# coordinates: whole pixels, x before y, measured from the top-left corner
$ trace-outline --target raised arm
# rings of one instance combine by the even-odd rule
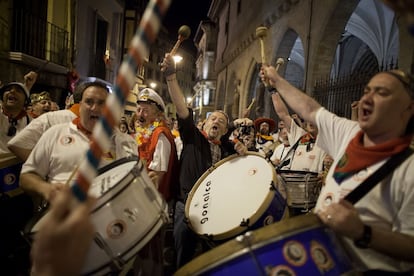
[[[272,93],[272,100],[275,111],[278,116],[284,123],[286,128],[289,130],[291,129],[291,124],[292,120],[287,107],[278,93],[276,92],[277,93]]]
[[[275,87],[290,108],[291,108],[302,118],[310,123],[315,124],[315,118],[317,110],[322,106],[312,98],[305,93],[293,86],[279,75],[276,70],[274,66],[263,65],[260,72],[260,76],[263,81],[268,81],[271,86]]]
[[[176,73],[174,67],[174,61],[171,55],[167,53],[163,61],[161,70],[163,71],[166,78],[167,85],[170,96],[172,101],[176,108],[177,115],[181,118],[186,118],[190,115],[186,104],[184,95],[178,83]]]

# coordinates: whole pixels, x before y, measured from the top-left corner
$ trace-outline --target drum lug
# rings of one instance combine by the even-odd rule
[[[269,190],[273,191],[277,190],[276,186],[274,181],[271,181]]]
[[[249,217],[248,219],[245,219],[243,218],[240,224],[241,227],[248,227],[250,222],[250,221]]]

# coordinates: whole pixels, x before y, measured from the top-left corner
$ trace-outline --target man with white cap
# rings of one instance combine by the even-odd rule
[[[164,198],[168,201],[172,198],[174,192],[170,182],[172,170],[173,166],[177,164],[178,159],[176,153],[174,139],[169,128],[167,126],[164,113],[165,105],[161,97],[153,90],[149,88],[145,88],[138,94],[137,103],[137,121],[138,125],[135,136],[138,148],[140,158],[146,162],[150,177]]]
[[[139,158],[144,161],[147,167],[149,175],[154,184],[167,202],[170,203],[174,199],[178,185],[179,184],[174,181],[178,179],[178,158],[173,135],[167,125],[164,113],[165,109],[164,102],[157,92],[149,88],[145,88],[139,92],[137,99],[137,124],[135,137],[138,145]],[[135,275],[163,275],[163,246],[165,235],[164,228],[143,248],[139,252],[134,265]]]
[[[2,266],[2,272],[7,275],[17,275],[27,267],[29,263],[29,255],[27,249],[24,245],[27,244],[21,237],[20,232],[32,215],[33,209],[33,205],[29,196],[24,193],[19,187],[19,176],[22,164],[7,148],[7,142],[29,124],[30,118],[26,112],[26,107],[29,102],[29,92],[35,81],[37,76],[36,72],[30,72],[24,76],[24,83],[16,82],[11,82],[7,84],[0,89],[0,99],[2,102],[2,107],[0,110],[0,221],[2,221],[2,226],[0,230],[0,259],[5,261]]]
[[[15,82],[11,82],[7,84],[0,89],[0,98],[2,102],[2,112],[0,112],[0,154],[8,153],[10,152],[7,146],[7,142],[26,126],[30,121],[30,116],[27,115],[26,108],[30,101],[30,96],[29,92],[35,81],[37,76],[36,72],[31,72],[25,75],[25,83]]]

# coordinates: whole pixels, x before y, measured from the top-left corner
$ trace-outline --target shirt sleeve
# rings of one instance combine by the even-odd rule
[[[156,171],[167,172],[168,168],[171,151],[171,145],[166,136],[162,133],[161,133],[158,138],[157,144],[153,155],[153,159],[149,165],[148,168],[154,171]]]

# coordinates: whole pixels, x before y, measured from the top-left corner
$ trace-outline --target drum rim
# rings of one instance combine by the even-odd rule
[[[158,232],[165,224],[162,219],[163,215],[160,213],[158,218],[153,225],[149,227],[149,228],[139,241],[136,242],[121,254],[114,256],[117,258],[121,258],[125,263],[125,264],[136,256],[136,255]],[[94,275],[104,272],[109,268],[108,272],[112,272],[111,268],[110,270],[111,259],[103,264],[96,268],[90,271],[82,271],[82,275]],[[139,246],[142,245],[141,247],[135,250],[133,250]],[[96,244],[96,246],[100,246]],[[86,265],[86,263],[83,264]]]
[[[98,169],[97,173],[97,177],[98,176],[103,173],[118,166],[119,165],[133,161],[138,161],[140,160],[139,157],[135,155],[132,155],[130,156],[118,159]]]
[[[280,175],[284,173],[289,174],[298,174],[302,175],[311,174],[313,176],[318,176],[318,172],[309,171],[293,170],[277,170],[277,173],[280,174]]]
[[[276,190],[276,183],[279,181],[276,176],[277,175],[273,165],[259,153],[251,151],[249,151],[244,155],[234,154],[227,157],[219,161],[208,169],[201,175],[188,194],[185,204],[185,217],[188,223],[188,225],[197,235],[207,237],[214,241],[218,241],[223,240],[234,237],[235,235],[240,234],[247,230],[258,221],[263,214],[258,212],[261,210],[265,211],[273,201],[275,191],[270,188],[272,187]],[[250,221],[248,226],[238,226],[231,229],[227,231],[217,234],[213,236],[207,233],[200,233],[195,231],[194,227],[189,219],[188,220],[189,214],[190,204],[193,197],[198,188],[204,180],[208,176],[215,170],[222,165],[228,161],[237,158],[242,158],[248,156],[256,156],[262,158],[268,164],[271,169],[272,173],[272,180],[269,184],[269,192],[266,197],[253,215],[247,219],[251,220]]]
[[[300,216],[294,217],[282,220],[249,232],[253,233],[252,240],[250,240],[251,247],[251,251],[258,249],[267,245],[270,243],[277,242],[295,234],[311,230],[317,228],[322,227],[326,228],[317,216],[313,214],[308,214]],[[248,248],[238,241],[238,238],[244,235],[239,235],[239,236],[216,247],[197,257],[179,269],[175,274],[175,276],[186,275],[199,275],[209,271],[211,269],[223,264],[249,252]]]
[[[132,168],[124,177],[120,179],[118,183],[107,190],[98,198],[94,208],[91,214],[95,213],[98,210],[102,208],[102,206],[106,204],[115,198],[132,184],[133,184],[135,178],[137,178],[132,172],[137,170],[141,173],[144,167],[141,160],[136,156],[132,156],[130,157],[122,158],[115,161],[103,167],[101,172],[100,170],[99,175],[106,172],[120,165],[130,162],[136,162]],[[130,181],[125,182],[126,179],[130,179]],[[108,193],[112,191],[112,194]]]

